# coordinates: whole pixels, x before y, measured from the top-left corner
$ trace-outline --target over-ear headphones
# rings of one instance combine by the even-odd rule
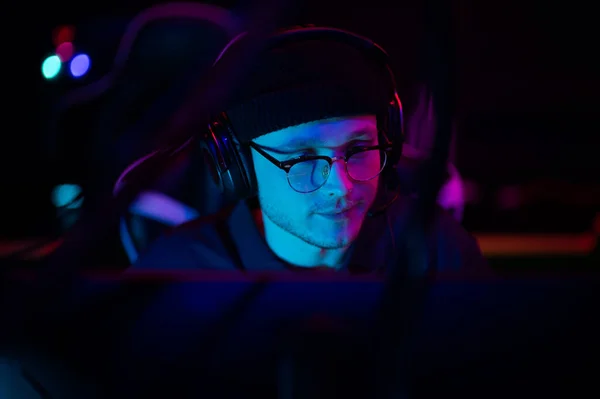
[[[271,37],[264,48],[273,49],[295,41],[322,40],[336,41],[347,44],[362,51],[367,57],[380,64],[387,70],[390,78],[390,101],[385,114],[377,116],[378,128],[380,132],[380,140],[392,143],[393,148],[382,174],[384,179],[395,175],[394,169],[400,158],[404,139],[403,127],[402,106],[396,88],[396,81],[389,63],[389,57],[383,48],[367,38],[341,29],[322,27],[303,27],[285,30]],[[233,128],[229,122],[226,113],[222,113],[214,118],[200,141],[204,158],[217,185],[228,199],[245,199],[255,196],[257,192],[257,186],[249,147],[241,145],[237,139]],[[231,47],[242,44],[246,33],[242,33],[235,38],[227,45],[214,63],[213,67],[217,66],[221,58]]]

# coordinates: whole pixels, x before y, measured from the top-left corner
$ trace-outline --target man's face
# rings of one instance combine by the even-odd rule
[[[287,174],[253,149],[252,156],[257,179],[260,204],[264,216],[283,230],[315,246],[326,249],[336,249],[348,246],[356,239],[365,217],[375,198],[377,192],[379,176],[367,181],[355,181],[348,176],[343,159],[336,161],[328,172],[328,179],[318,190],[308,193],[299,193],[289,185]],[[344,156],[352,147],[363,146],[373,146],[378,144],[378,135],[375,115],[339,118],[316,121],[280,130],[257,138],[254,143],[278,160],[285,161],[305,155],[322,155],[332,157]],[[357,160],[352,167],[355,175],[377,174],[381,167],[381,161],[378,151],[374,156],[353,156]]]

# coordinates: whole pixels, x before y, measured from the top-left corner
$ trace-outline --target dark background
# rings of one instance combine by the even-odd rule
[[[457,28],[457,81],[458,167],[465,178],[480,186],[479,202],[468,207],[464,224],[472,231],[561,231],[580,232],[590,230],[594,214],[600,210],[597,192],[599,182],[597,100],[599,81],[596,75],[596,14],[573,1],[567,3],[463,0],[454,2]],[[152,2],[111,1],[78,3],[15,3],[3,6],[2,22],[5,69],[1,86],[5,109],[2,136],[3,204],[0,208],[0,238],[44,236],[54,229],[55,211],[50,202],[51,187],[68,179],[64,170],[59,171],[47,148],[48,110],[63,92],[90,82],[108,72],[118,41],[129,19]],[[505,287],[502,295],[498,284],[477,287],[475,294],[456,284],[452,295],[441,296],[436,303],[445,305],[429,321],[440,315],[445,324],[431,323],[430,335],[423,334],[426,355],[417,357],[424,363],[435,357],[442,360],[433,377],[446,380],[432,385],[431,374],[423,376],[423,386],[446,394],[453,388],[472,387],[473,397],[509,395],[520,397],[558,394],[550,383],[564,384],[568,396],[591,385],[592,377],[580,372],[582,364],[592,364],[597,351],[590,346],[597,334],[587,321],[597,307],[591,293],[598,292],[593,285],[583,289],[578,282],[558,293],[519,283]],[[310,0],[290,23],[310,22],[347,28],[370,37],[390,51],[407,113],[415,109],[416,89],[424,74],[422,61],[423,11],[421,1],[386,2],[371,0],[362,4],[338,1]],[[52,29],[65,23],[77,27],[75,45],[92,57],[92,69],[84,79],[47,81],[40,76],[41,61],[53,52]],[[530,204],[503,211],[495,200],[496,189],[509,185],[521,191],[533,183],[539,194]],[[551,263],[544,257],[507,262],[510,271]],[[73,171],[81,167],[70,154],[80,151],[74,139],[62,152]],[[437,355],[441,347],[466,349],[467,364],[460,364],[454,354]],[[110,313],[122,314],[127,310],[121,297],[116,313],[112,304]],[[478,328],[470,328],[467,319],[480,321]],[[571,268],[574,262],[569,257],[560,264]],[[117,331],[115,324],[103,322],[103,327]],[[487,390],[479,392],[477,385],[485,385]],[[105,347],[93,345],[98,354]],[[73,337],[81,330],[69,329]],[[292,295],[293,299],[313,296]],[[90,316],[96,323],[104,319]]]
[[[494,207],[490,192],[503,185],[522,185],[541,180],[583,185],[592,198],[600,173],[600,164],[597,160],[597,95],[599,83],[594,55],[597,44],[594,34],[595,14],[583,4],[509,0],[485,2],[474,0],[454,1],[457,45],[457,77],[458,165],[465,178],[475,181],[481,190],[480,204],[467,209],[465,224],[475,230],[581,230],[587,228],[598,203],[574,204],[564,200],[542,201],[543,216],[523,220],[523,212],[506,215]],[[4,134],[7,140],[4,171],[7,206],[3,207],[1,235],[27,236],[44,234],[55,215],[49,200],[51,187],[64,179],[49,159],[44,139],[49,107],[64,91],[94,80],[108,71],[119,39],[131,17],[146,7],[160,2],[110,0],[101,2],[20,4],[5,14],[6,44],[7,54],[15,54],[10,64],[18,70],[19,81],[5,74],[6,99],[12,112],[7,113]],[[331,25],[356,31],[377,41],[391,54],[405,108],[409,114],[416,101],[415,87],[423,77],[422,51],[424,26],[423,1],[383,1],[355,2],[327,0],[300,2],[299,10],[288,22]],[[64,24],[76,26],[75,45],[92,57],[92,69],[88,75],[76,81],[68,78],[51,81],[43,80],[40,71],[41,61],[53,52],[52,29]],[[240,2],[216,1],[211,3],[240,8]],[[543,190],[549,193],[557,190],[554,184]]]

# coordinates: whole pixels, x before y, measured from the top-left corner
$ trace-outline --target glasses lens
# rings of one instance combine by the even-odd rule
[[[379,175],[385,166],[387,160],[387,156],[386,152],[379,149],[374,149],[356,153],[347,159],[347,170],[349,177],[356,181],[367,181],[372,179]]]
[[[328,178],[330,173],[330,164],[325,160],[319,159],[317,160],[309,160],[298,163],[291,167],[287,176],[290,186],[295,190],[302,193],[306,193],[314,191],[324,185]]]

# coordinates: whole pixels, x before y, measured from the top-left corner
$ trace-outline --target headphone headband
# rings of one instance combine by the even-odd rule
[[[380,63],[388,69],[394,91],[396,91],[396,81],[389,65],[390,61],[388,53],[379,45],[366,37],[342,29],[327,27],[321,27],[308,26],[304,27],[295,27],[282,30],[276,33],[267,40],[266,49],[275,49],[291,42],[314,40],[333,40],[341,43],[345,43],[355,48],[361,49],[371,58]],[[231,47],[239,45],[248,32],[242,32],[232,39],[223,49],[214,61],[213,66],[217,65],[223,56],[229,52]]]
[[[284,30],[277,34],[273,38],[273,43],[269,43],[269,48],[275,48],[290,41],[305,40],[316,40],[329,39],[348,44],[354,47],[362,47],[367,51],[372,49],[375,56],[383,63],[387,64],[389,61],[389,57],[386,51],[380,46],[371,40],[363,36],[341,29],[325,27],[302,27],[300,28],[293,28]]]

